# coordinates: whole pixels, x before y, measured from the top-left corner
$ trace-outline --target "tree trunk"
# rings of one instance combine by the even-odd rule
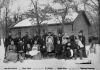
[[[62,27],[62,33],[64,33],[64,25],[65,21],[64,23],[65,15],[65,13],[63,13],[62,18],[62,25],[61,23]]]
[[[62,33],[64,33],[64,21],[62,21]]]
[[[40,36],[40,27],[39,18],[37,6],[37,1],[36,4],[36,17],[37,21],[38,33]]]
[[[7,7],[6,10],[6,17],[5,18],[6,24],[5,28],[6,26],[5,30],[6,28],[6,38],[7,36],[7,28],[8,30],[7,25],[7,13],[8,15],[7,11]]]
[[[98,0],[99,7],[98,11],[99,9],[99,45],[100,43],[100,0]]]

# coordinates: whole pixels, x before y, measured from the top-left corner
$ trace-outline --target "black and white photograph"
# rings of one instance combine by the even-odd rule
[[[100,0],[0,0],[0,70],[99,70],[100,68]]]

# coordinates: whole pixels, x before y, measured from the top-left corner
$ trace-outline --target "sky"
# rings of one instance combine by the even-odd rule
[[[20,8],[20,12],[23,12],[29,10],[31,8],[33,8],[33,6],[30,6],[31,0],[15,0],[11,8],[12,13],[13,12],[17,12],[18,8]],[[62,7],[58,4],[53,4],[53,0],[38,0],[39,4],[48,4],[49,3],[52,7],[58,9]],[[83,5],[81,4],[79,5],[79,9],[84,9]],[[79,3],[82,3],[81,0],[74,0]],[[96,0],[92,0],[93,2],[97,4]],[[92,4],[94,3],[88,2]],[[32,0],[35,1],[37,0]],[[86,0],[82,0],[84,1]],[[41,7],[42,7],[42,6],[41,5]]]
[[[31,5],[31,0],[13,0],[13,3],[11,5],[10,9],[11,9],[11,12],[16,12],[17,13],[18,12],[18,7],[20,10],[19,10],[19,13],[24,13],[25,11],[28,11],[29,9],[33,9],[33,5]],[[38,0],[38,2],[39,4],[38,5],[39,7],[41,7],[41,8],[45,6],[43,4],[48,4],[49,3],[52,7],[56,9],[62,8],[62,6],[58,4],[53,4],[53,0]],[[84,5],[83,4],[81,4],[82,3],[81,0],[75,0],[77,3],[80,3],[80,5],[78,6],[79,7],[79,10],[84,10]],[[68,17],[71,18],[71,17],[76,17],[76,13],[73,14],[74,16]],[[99,4],[96,2],[96,0],[92,0],[94,3]],[[93,5],[93,3],[90,2],[89,3],[91,3],[91,5]],[[36,1],[36,0],[33,0],[33,1]],[[82,0],[85,1],[85,0]],[[70,13],[69,16],[70,16]],[[41,4],[42,4],[42,5]]]
[[[31,2],[31,0],[16,0],[13,4],[11,10],[13,12],[14,12],[16,11],[16,13],[19,7],[21,12],[22,12],[27,10]]]
[[[30,4],[31,4],[31,0],[15,0],[17,1],[13,3],[12,8],[12,12],[15,11],[17,11],[17,8],[20,7],[20,11],[22,12],[26,11],[32,7]],[[38,0],[39,4],[44,4],[51,3],[53,1],[51,0]],[[37,0],[32,0],[35,1]]]

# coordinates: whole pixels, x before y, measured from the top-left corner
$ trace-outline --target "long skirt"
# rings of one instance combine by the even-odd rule
[[[33,59],[37,60],[41,60],[42,59],[41,54],[39,51],[37,54],[33,56]]]
[[[47,43],[46,46],[47,52],[52,52],[54,50],[54,46],[53,43]]]
[[[32,57],[33,55],[33,59],[38,60],[40,60],[42,58],[41,55],[40,51],[32,50],[34,51],[30,51],[29,53]]]
[[[35,55],[39,52],[41,51],[34,50],[32,51],[31,51],[28,53],[32,56]]]
[[[17,62],[18,58],[18,57],[17,53],[13,52],[7,52],[6,55],[6,60],[5,58],[4,62],[12,61],[13,62]]]

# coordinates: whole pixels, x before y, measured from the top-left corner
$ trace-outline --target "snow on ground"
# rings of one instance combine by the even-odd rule
[[[17,68],[18,70],[22,70],[23,69],[24,70],[26,67],[26,70],[32,68],[30,69],[37,70],[45,70],[43,69],[49,70],[53,70],[51,69],[55,70],[59,70],[57,69],[62,70],[82,70],[80,68],[96,68],[92,70],[98,70],[100,69],[100,59],[99,61],[100,57],[100,54],[99,56],[100,52],[99,49],[100,51],[100,46],[98,45],[96,45],[96,49],[97,53],[95,54],[93,53],[89,54],[88,58],[84,58],[83,60],[78,59],[76,60],[67,60],[65,61],[64,59],[58,60],[54,58],[50,59],[35,60],[31,60],[31,59],[26,60],[22,63],[19,62],[15,63],[12,62],[8,63],[3,63],[4,53],[4,47],[2,46],[0,46],[0,70],[2,70],[8,68],[10,70],[16,70],[13,68]],[[91,60],[92,62],[92,64],[79,64],[77,63],[87,62]],[[89,69],[83,69],[85,70],[89,70]],[[91,70],[93,69],[90,69]]]

